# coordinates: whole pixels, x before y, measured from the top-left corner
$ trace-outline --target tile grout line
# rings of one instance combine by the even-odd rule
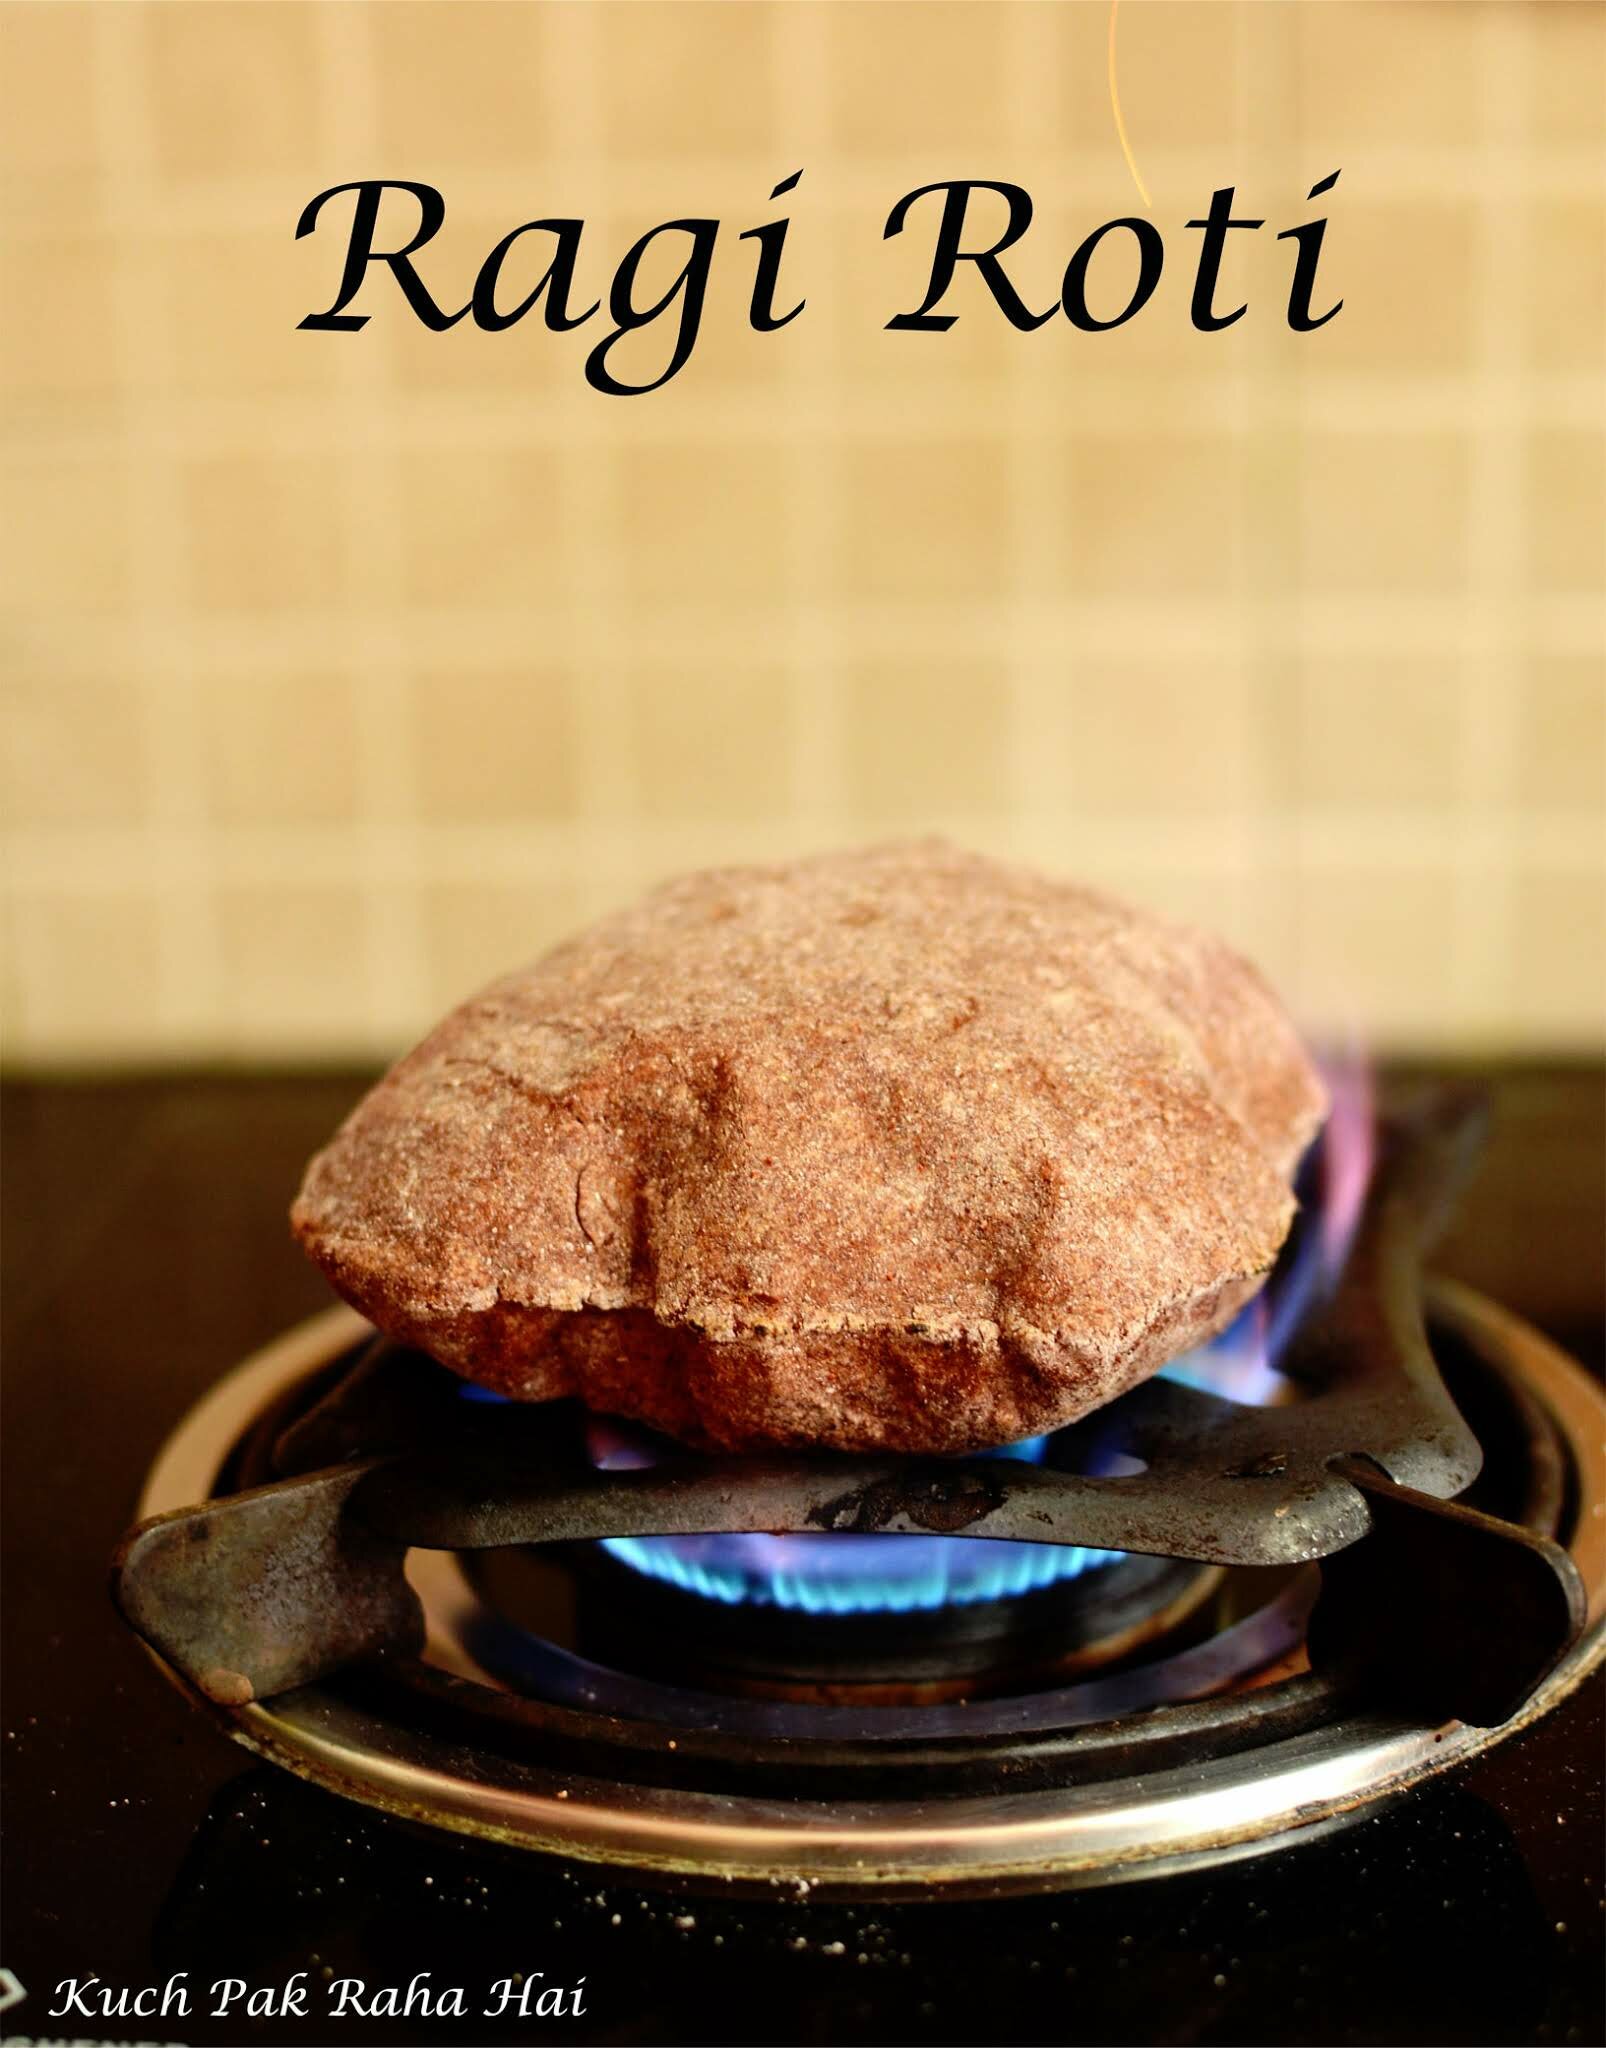
[[[143,698],[151,775],[151,825],[159,917],[160,1015],[176,1038],[204,1042],[222,1023],[223,960],[210,854],[212,839],[203,792],[198,679],[191,632],[182,484],[162,427],[175,389],[170,338],[154,275],[143,271],[137,241],[117,234],[113,281],[118,336],[132,358],[124,397],[123,447],[128,467],[137,637],[145,649]],[[102,188],[112,228],[125,207],[144,218],[160,203],[148,97],[146,18],[139,10],[106,8],[94,12],[94,118],[118,175]]]
[[[417,896],[417,796],[413,757],[415,726],[408,638],[402,623],[408,613],[403,496],[390,330],[375,323],[355,346],[349,337],[330,337],[339,376],[334,399],[346,428],[336,449],[347,587],[365,594],[371,607],[354,620],[348,607],[341,615],[342,652],[356,717],[357,861],[364,935],[367,1030],[377,1047],[391,1049],[418,1029],[427,1001],[421,958]],[[356,164],[374,160],[380,149],[379,83],[369,10],[333,5],[316,11],[316,50],[321,93],[321,125],[326,142],[339,137],[343,155]],[[316,347],[323,338],[303,335],[298,343]]]
[[[1473,415],[1467,537],[1469,598],[1466,672],[1469,690],[1462,735],[1463,818],[1469,853],[1457,876],[1456,942],[1451,962],[1461,1009],[1483,1027],[1512,1016],[1502,988],[1515,969],[1515,845],[1510,829],[1511,785],[1519,678],[1513,671],[1522,641],[1518,615],[1524,569],[1523,464],[1518,435],[1521,341],[1527,261],[1523,223],[1517,206],[1494,175],[1482,200],[1481,269],[1477,316],[1480,398]],[[1520,17],[1493,7],[1479,19],[1480,88],[1487,152],[1497,169],[1509,165],[1525,130],[1530,99],[1528,26]]]

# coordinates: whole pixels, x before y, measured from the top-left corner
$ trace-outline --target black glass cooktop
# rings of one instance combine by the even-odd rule
[[[156,1447],[189,1403],[226,1366],[327,1299],[288,1241],[282,1214],[300,1164],[356,1093],[358,1076],[12,1085],[5,1100],[5,1922],[0,1944],[0,2038],[188,2042],[938,2042],[1596,2042],[1603,2038],[1602,1684],[1595,1679],[1545,1722],[1452,1780],[1337,1835],[1213,1872],[1055,1898],[885,1907],[642,1892],[595,1871],[408,1828],[301,1784],[228,1744],[166,1685],[110,1610],[103,1569]],[[1601,1079],[1593,1071],[1499,1076],[1501,1126],[1482,1181],[1439,1264],[1495,1294],[1598,1365],[1601,1336]],[[190,2009],[96,2016],[103,1991],[159,1990],[173,1977]],[[64,1979],[78,1982],[79,2002],[52,2017]],[[225,1979],[245,1987],[213,2017]]]

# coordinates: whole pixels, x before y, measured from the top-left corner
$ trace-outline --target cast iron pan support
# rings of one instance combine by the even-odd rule
[[[1308,1391],[1293,1405],[1253,1409],[1163,1378],[1150,1380],[1054,1441],[1054,1466],[998,1458],[816,1457],[709,1459],[682,1453],[651,1469],[597,1472],[586,1457],[582,1418],[567,1406],[520,1408],[466,1402],[445,1370],[380,1343],[277,1446],[282,1480],[145,1522],[126,1536],[113,1561],[113,1595],[126,1619],[157,1653],[211,1699],[229,1706],[314,1681],[355,1660],[416,1652],[423,1622],[402,1570],[408,1547],[466,1550],[633,1535],[839,1530],[943,1534],[1073,1544],[1247,1566],[1326,1560],[1311,1639],[1313,1659],[1367,1667],[1375,1699],[1431,1719],[1494,1725],[1516,1711],[1581,1630],[1585,1601],[1576,1567],[1556,1542],[1450,1502],[1476,1477],[1482,1454],[1445,1390],[1427,1343],[1420,1304],[1421,1258],[1463,1179],[1482,1121],[1463,1102],[1437,1097],[1425,1113],[1392,1127],[1343,1279],[1297,1338],[1283,1368]],[[1111,1450],[1121,1452],[1125,1476],[1095,1476]]]

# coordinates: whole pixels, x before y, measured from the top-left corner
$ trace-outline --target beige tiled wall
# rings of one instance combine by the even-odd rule
[[[887,333],[881,323],[916,295],[928,229],[880,239],[892,200],[936,176],[1012,177],[1039,202],[1017,275],[1042,304],[1080,235],[1138,202],[1113,134],[1099,5],[51,4],[4,10],[4,797],[5,1041],[16,1062],[392,1051],[479,979],[676,867],[934,827],[1223,926],[1260,957],[1310,1022],[1398,1044],[1488,1048],[1595,1044],[1601,1034],[1606,806],[1605,11],[1589,4],[1124,5],[1119,18],[1122,101],[1171,259],[1153,306],[1116,334],[1013,333],[969,290],[947,337]],[[699,349],[673,385],[641,400],[598,397],[579,373],[598,330],[423,333],[382,289],[355,338],[294,331],[332,292],[339,234],[291,239],[300,206],[326,183],[380,172],[434,181],[450,210],[427,272],[462,289],[497,236],[539,213],[584,214],[593,296],[630,239],[676,212],[726,221]],[[1232,256],[1252,313],[1220,336],[1189,329],[1186,218],[1228,180],[1270,227]],[[801,164],[788,264],[809,309],[775,336],[747,330],[735,236]],[[1308,186],[1341,164],[1323,267],[1347,305],[1318,335],[1290,335],[1278,299]]]

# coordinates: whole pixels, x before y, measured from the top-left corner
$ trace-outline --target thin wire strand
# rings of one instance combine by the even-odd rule
[[[1119,95],[1117,76],[1117,20],[1119,0],[1111,0],[1108,30],[1108,75],[1110,96],[1116,131],[1125,160],[1146,210],[1152,210],[1151,195],[1138,169],[1130,144]]]

